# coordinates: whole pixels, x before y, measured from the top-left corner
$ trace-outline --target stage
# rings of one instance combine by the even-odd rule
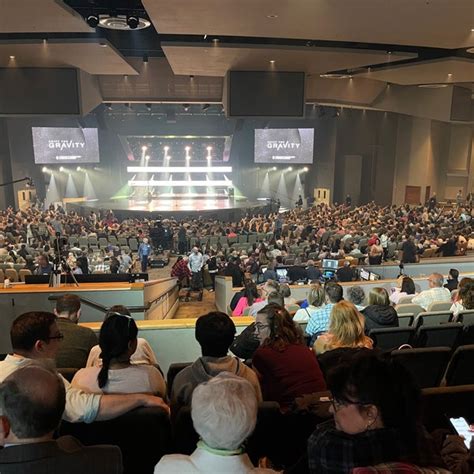
[[[92,210],[97,211],[101,209],[112,210],[117,217],[121,219],[133,217],[156,218],[158,214],[165,218],[174,217],[178,218],[203,216],[207,218],[214,218],[219,220],[232,221],[239,219],[248,213],[256,214],[268,212],[268,204],[262,201],[252,202],[245,198],[230,198],[221,196],[205,197],[197,195],[190,196],[186,195],[174,196],[162,196],[149,199],[137,199],[129,198],[110,200],[96,200],[68,203],[68,209],[72,209],[83,215],[87,215]]]

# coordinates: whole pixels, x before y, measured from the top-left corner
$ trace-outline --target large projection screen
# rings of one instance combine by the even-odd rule
[[[70,128],[48,127],[32,127],[34,158],[35,164],[60,164],[99,163],[99,155],[98,132],[97,128]]]
[[[309,164],[313,163],[314,134],[314,128],[298,128],[294,129],[255,129],[255,163],[282,164]]]

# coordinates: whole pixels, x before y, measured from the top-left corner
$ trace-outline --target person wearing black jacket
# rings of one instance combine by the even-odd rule
[[[399,325],[398,316],[396,310],[391,306],[387,291],[384,288],[376,287],[369,291],[368,301],[369,305],[365,309],[361,311],[365,318],[365,331],[367,335],[371,331],[369,330],[379,328],[398,327]]]
[[[224,271],[224,276],[232,276],[232,287],[239,287],[243,286],[243,278],[244,276],[242,271],[235,258],[231,257]]]
[[[443,286],[446,288],[450,291],[456,290],[458,287],[459,283],[458,279],[459,275],[459,271],[456,269],[450,269],[448,274],[447,281],[447,283]]]

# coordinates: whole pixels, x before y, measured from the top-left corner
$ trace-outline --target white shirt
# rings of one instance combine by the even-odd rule
[[[106,385],[102,389],[98,385],[98,375],[101,369],[100,367],[90,367],[81,369],[75,374],[71,384],[74,387],[93,393],[115,393],[119,394],[140,393],[147,393],[155,395],[166,396],[166,384],[159,370],[155,367],[147,365],[133,365],[128,367],[120,369],[110,369],[108,372],[108,380]]]
[[[418,304],[426,310],[431,303],[436,302],[447,302],[451,301],[451,295],[450,291],[446,288],[442,287],[436,287],[423,291],[412,299],[412,304]]]
[[[66,404],[62,419],[71,422],[81,422],[90,423],[94,421],[98,413],[101,395],[97,394],[87,393],[77,388],[72,387],[70,383],[59,374],[64,384],[66,392]],[[6,359],[0,362],[0,383],[12,373],[22,367],[39,362],[32,359],[17,356],[7,355]]]

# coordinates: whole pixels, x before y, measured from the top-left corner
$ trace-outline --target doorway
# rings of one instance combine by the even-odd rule
[[[408,204],[418,204],[420,203],[421,193],[421,186],[406,186],[405,189],[405,203]]]

